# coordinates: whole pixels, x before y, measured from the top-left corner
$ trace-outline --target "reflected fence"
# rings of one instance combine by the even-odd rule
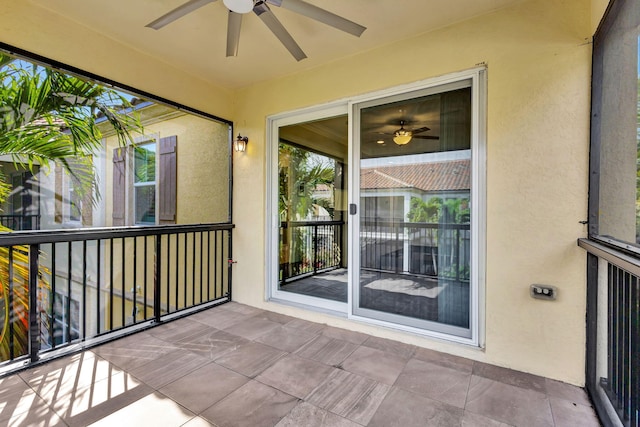
[[[344,221],[292,221],[290,222],[282,222],[280,226],[280,282],[282,283],[340,267],[342,262],[342,245]]]
[[[360,260],[361,268],[381,272],[411,274],[468,283],[470,276],[471,232],[469,224],[439,223],[419,223],[398,221],[362,219],[360,226]],[[345,229],[345,223],[341,221],[300,221],[280,223],[280,283],[291,281],[340,267],[342,263],[342,248]]]
[[[56,356],[158,324],[166,320],[231,300],[232,233],[233,223],[218,224],[176,225],[22,232],[0,234],[0,279],[3,285],[0,300],[0,374],[32,364],[41,359]]]
[[[471,233],[469,224],[441,223],[421,223],[398,221],[363,219],[360,226],[360,258],[361,268],[370,270],[394,273],[404,273],[448,279],[458,281],[468,281],[470,277]]]

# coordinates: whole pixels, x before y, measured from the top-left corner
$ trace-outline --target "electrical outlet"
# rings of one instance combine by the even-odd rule
[[[530,293],[531,297],[538,299],[551,300],[555,300],[557,297],[558,290],[555,286],[538,284],[531,284],[530,287]]]

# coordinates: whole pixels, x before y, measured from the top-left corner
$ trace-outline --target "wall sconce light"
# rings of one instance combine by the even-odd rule
[[[248,137],[242,137],[239,133],[237,137],[237,138],[234,142],[234,148],[236,152],[244,152],[246,151],[246,147],[248,143]]]

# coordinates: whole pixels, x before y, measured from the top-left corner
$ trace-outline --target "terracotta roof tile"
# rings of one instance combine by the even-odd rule
[[[390,166],[371,168],[362,168],[361,173],[361,189],[369,189],[414,188],[424,191],[441,191],[464,190],[470,189],[470,159],[459,160]]]

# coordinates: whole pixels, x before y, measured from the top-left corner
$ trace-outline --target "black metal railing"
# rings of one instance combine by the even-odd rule
[[[342,260],[342,244],[344,221],[292,221],[290,222],[282,222],[280,226],[280,281],[285,282],[292,279],[315,274],[340,267]]]
[[[103,341],[136,328],[148,327],[169,318],[231,300],[231,276],[232,224],[213,224],[85,229],[54,231],[20,232],[0,234],[0,280],[2,284],[2,297],[0,301],[0,338],[0,372],[12,362],[33,363],[50,353],[58,354],[75,345]]]
[[[11,214],[3,215],[0,215],[0,225],[8,228],[14,231],[35,230],[40,230],[40,215],[31,215]]]
[[[470,252],[471,237],[469,224],[421,223],[386,220],[362,219],[360,227],[360,234],[361,250],[360,259],[361,267],[372,270],[397,273],[408,273],[442,278],[460,281],[468,281],[470,270]]]
[[[605,243],[588,239],[579,239],[579,245],[588,251],[587,328],[587,387],[593,399],[599,415],[606,425],[613,425],[609,414],[615,412],[622,424],[628,427],[640,427],[640,259],[636,255],[618,250]],[[600,279],[599,266],[606,267],[606,281]]]
[[[608,281],[608,305],[607,310],[609,319],[607,348],[608,358],[608,378],[602,378],[600,382],[611,402],[618,412],[623,423],[629,426],[640,426],[640,330],[640,278],[614,265],[609,264],[607,273]]]

